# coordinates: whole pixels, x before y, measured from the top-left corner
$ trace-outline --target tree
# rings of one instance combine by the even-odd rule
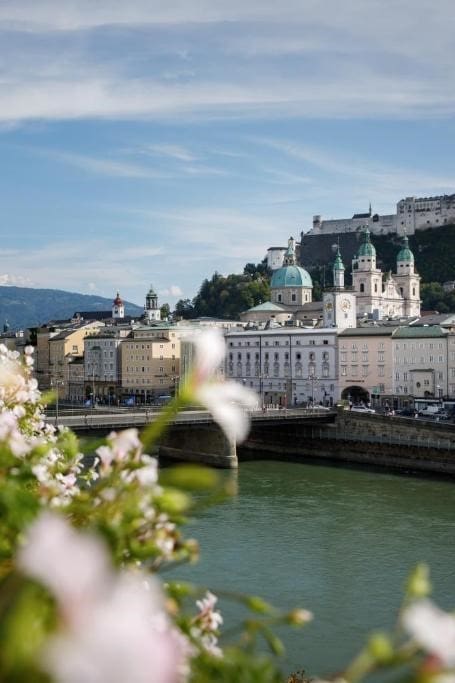
[[[166,320],[169,318],[170,314],[170,307],[168,303],[164,303],[160,308],[161,321],[162,320]]]
[[[176,304],[174,312],[175,316],[179,318],[190,319],[195,317],[194,308],[192,303],[190,299],[180,299]]]

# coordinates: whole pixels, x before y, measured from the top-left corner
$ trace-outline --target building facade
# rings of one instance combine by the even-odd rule
[[[392,399],[394,390],[393,375],[393,358],[392,337],[395,327],[381,326],[372,326],[353,329],[346,329],[339,332],[338,339],[338,368],[340,391],[340,398],[355,403],[361,402],[376,404],[381,404]]]
[[[226,346],[227,350],[225,374],[227,379],[232,379],[257,391],[259,405],[275,405],[288,406],[312,403],[328,405],[333,405],[339,397],[336,342],[337,336],[335,329],[309,329],[292,327],[288,328],[235,332],[226,333]]]
[[[127,338],[123,339],[120,345],[120,362],[122,399],[146,404],[161,396],[174,394],[179,384],[180,370],[180,334],[176,328],[162,326],[156,327],[140,326],[133,329]]]
[[[454,387],[449,387],[448,368],[449,353],[448,342],[448,331],[436,325],[427,327],[423,326],[417,327],[410,326],[397,328],[393,335],[393,358],[394,362],[393,381],[394,394],[398,397],[427,398],[438,398],[447,397]]]
[[[376,264],[376,250],[370,238],[370,231],[366,229],[363,235],[363,241],[359,248],[358,255],[352,260],[352,279],[356,300],[358,317],[366,316],[378,320],[387,317],[392,318],[416,316],[420,316],[420,276],[415,272],[414,257],[409,247],[407,237],[404,238],[404,243],[397,256],[397,273],[393,275],[389,272],[385,276]]]

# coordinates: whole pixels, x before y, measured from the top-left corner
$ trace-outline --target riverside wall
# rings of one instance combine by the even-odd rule
[[[374,415],[364,415],[341,410],[334,425],[309,426],[304,424],[261,425],[258,429],[254,424],[246,443],[238,450],[240,460],[267,456],[275,459],[312,460],[353,463],[368,466],[377,466],[393,470],[417,471],[455,476],[455,425],[430,423],[412,419]]]
[[[158,452],[159,456],[168,459],[206,464],[214,467],[231,469],[239,467],[235,442],[228,439],[217,425],[213,423],[201,425],[182,425],[176,424],[172,425],[160,440]]]

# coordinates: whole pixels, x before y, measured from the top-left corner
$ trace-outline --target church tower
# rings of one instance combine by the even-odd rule
[[[345,268],[341,256],[340,251],[338,246],[333,268],[333,287],[326,290],[323,294],[323,321],[324,327],[351,328],[356,328],[356,298],[353,292],[346,290],[344,284],[344,274]]]
[[[369,315],[376,319],[381,319],[383,314],[382,305],[382,271],[376,267],[376,250],[370,239],[370,231],[367,228],[363,233],[363,241],[359,248],[358,255],[353,257],[352,266],[352,280],[357,299],[357,310],[359,316]]]
[[[120,296],[117,290],[117,295],[113,302],[112,307],[112,318],[116,320],[119,319],[123,319],[125,314],[124,303]]]
[[[420,316],[420,277],[415,270],[415,265],[413,252],[409,249],[409,238],[405,235],[402,248],[397,255],[397,271],[394,278],[399,288],[400,293],[404,300],[404,315],[409,317],[416,316]]]
[[[146,296],[146,301],[144,309],[145,313],[144,317],[145,317],[148,322],[155,321],[161,321],[161,316],[160,309],[158,306],[158,297],[154,290],[152,284]]]

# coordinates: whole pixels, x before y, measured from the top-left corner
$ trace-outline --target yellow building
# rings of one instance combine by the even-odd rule
[[[133,329],[130,335],[120,343],[120,371],[122,395],[126,399],[133,399],[137,403],[148,403],[161,396],[166,396],[174,394],[179,382],[180,368],[180,338],[182,333],[174,327],[166,326],[160,326],[154,327],[144,326]]]
[[[70,374],[69,366],[74,360],[82,357],[84,352],[84,340],[87,335],[92,334],[105,324],[98,321],[94,321],[77,327],[74,326],[56,333],[50,331],[37,334],[37,353],[40,360],[41,389],[53,388],[58,391],[60,399],[66,400],[69,398]],[[43,371],[43,367],[45,370],[47,364],[47,376]],[[47,350],[46,347],[46,337],[47,339]]]

